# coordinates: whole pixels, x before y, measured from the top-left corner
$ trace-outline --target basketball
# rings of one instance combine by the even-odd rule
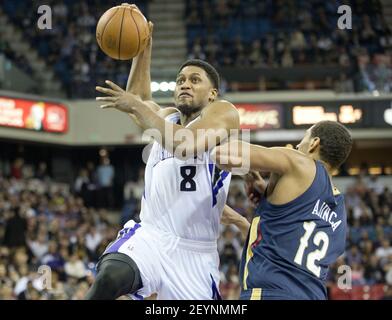
[[[141,12],[136,8],[128,4],[123,4],[119,6],[113,7],[105,12],[100,18],[97,24],[96,33],[96,38],[99,46],[105,54],[116,60],[128,60],[133,58],[143,51],[146,46],[149,35],[149,29],[147,20]]]

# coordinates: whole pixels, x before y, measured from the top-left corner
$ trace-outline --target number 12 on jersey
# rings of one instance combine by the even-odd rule
[[[306,268],[311,272],[318,277],[320,277],[321,269],[315,262],[320,260],[325,257],[329,244],[329,238],[327,234],[322,231],[318,231],[313,238],[313,242],[318,248],[321,244],[321,248],[309,253],[306,258]],[[304,222],[303,227],[305,231],[304,235],[301,237],[300,242],[294,261],[297,264],[302,266],[303,258],[305,250],[308,246],[309,240],[316,227],[316,223],[312,221],[310,222]]]

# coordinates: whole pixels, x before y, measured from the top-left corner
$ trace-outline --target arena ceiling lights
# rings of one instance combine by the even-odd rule
[[[163,92],[174,91],[175,89],[176,84],[174,81],[168,82],[164,81],[162,82],[158,82],[154,81],[152,82],[151,83],[151,90],[152,92],[156,92],[160,91]]]

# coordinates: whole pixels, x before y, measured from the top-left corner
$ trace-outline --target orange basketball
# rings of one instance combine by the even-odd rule
[[[136,8],[128,4],[122,4],[122,5],[114,7],[106,11],[101,17],[98,22],[96,30],[96,36],[99,47],[109,56],[114,59],[121,60],[130,60],[144,50],[147,44],[149,36],[149,28],[147,20],[141,12]]]

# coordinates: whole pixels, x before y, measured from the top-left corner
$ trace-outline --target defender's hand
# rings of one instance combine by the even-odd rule
[[[244,217],[227,205],[225,205],[224,210],[223,210],[220,222],[224,225],[230,225],[232,224],[238,227],[241,232],[243,239],[245,239],[247,235],[249,230],[250,224],[245,217]]]
[[[255,171],[251,171],[244,177],[246,184],[246,191],[248,198],[251,202],[255,206],[259,203],[264,194],[267,185],[265,181],[261,176],[259,172]]]

